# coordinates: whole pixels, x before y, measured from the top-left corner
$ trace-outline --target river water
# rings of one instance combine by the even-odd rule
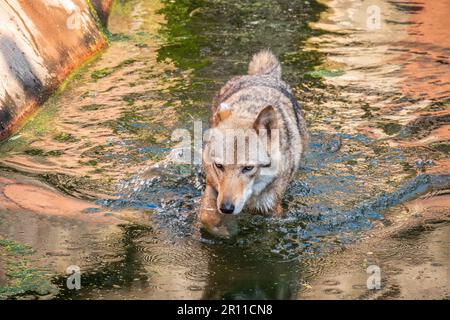
[[[413,4],[378,1],[247,1],[202,0],[195,1],[117,0],[114,4],[109,24],[111,46],[80,68],[48,102],[14,135],[0,145],[0,243],[8,258],[0,262],[0,297],[97,299],[106,298],[228,298],[291,299],[310,287],[310,282],[320,275],[328,256],[364,240],[368,231],[385,223],[387,210],[424,195],[445,195],[449,188],[450,30],[447,20],[435,17],[450,10],[450,2],[421,1]],[[174,142],[170,138],[175,129],[194,130],[194,121],[206,128],[212,96],[231,76],[244,73],[251,54],[269,46],[282,60],[284,79],[289,82],[302,105],[311,135],[311,143],[295,179],[288,191],[283,205],[287,214],[281,219],[244,215],[239,218],[240,234],[231,240],[217,239],[199,231],[195,216],[203,181],[200,167],[170,163]],[[15,282],[8,278],[11,261],[21,260],[36,279],[29,283],[20,278]],[[66,288],[67,267],[76,265],[81,269],[81,291]],[[11,251],[11,243],[28,245],[31,252],[18,254]],[[447,199],[442,205],[445,213],[450,207]]]

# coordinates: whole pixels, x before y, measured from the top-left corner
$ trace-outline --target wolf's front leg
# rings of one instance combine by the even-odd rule
[[[238,229],[236,219],[234,216],[221,214],[217,208],[217,192],[210,185],[206,185],[206,186],[201,202],[201,206],[199,214],[199,220],[203,225],[211,234],[222,237],[229,237],[233,236],[238,233]]]
[[[284,212],[284,210],[281,204],[281,200],[277,200],[274,206],[273,212],[275,216],[279,217],[283,216]]]

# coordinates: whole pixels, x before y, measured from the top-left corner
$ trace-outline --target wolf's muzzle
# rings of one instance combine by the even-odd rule
[[[228,202],[223,202],[225,203],[221,203],[220,208],[219,208],[222,213],[227,214],[232,214],[234,211],[235,207],[232,203]]]

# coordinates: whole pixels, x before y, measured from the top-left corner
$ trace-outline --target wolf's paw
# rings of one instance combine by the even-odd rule
[[[228,239],[233,237],[237,235],[239,230],[238,231],[238,227],[237,223],[227,223],[226,225],[224,224],[210,228],[205,227],[206,230],[211,234],[215,236]]]
[[[217,212],[205,214],[203,211],[199,219],[201,223],[203,229],[204,229],[209,233],[215,236],[223,238],[230,238],[236,235],[239,231],[237,222],[235,217],[224,216]]]

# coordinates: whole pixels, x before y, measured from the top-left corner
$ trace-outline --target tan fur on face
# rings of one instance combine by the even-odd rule
[[[233,204],[236,208],[236,213],[239,213],[245,205],[245,204],[248,199],[249,190],[253,184],[254,175],[248,175],[241,172],[241,166],[229,165],[225,165],[222,174],[219,173],[217,188],[217,207],[220,207],[221,203],[228,202]],[[216,169],[216,174],[218,171]]]

